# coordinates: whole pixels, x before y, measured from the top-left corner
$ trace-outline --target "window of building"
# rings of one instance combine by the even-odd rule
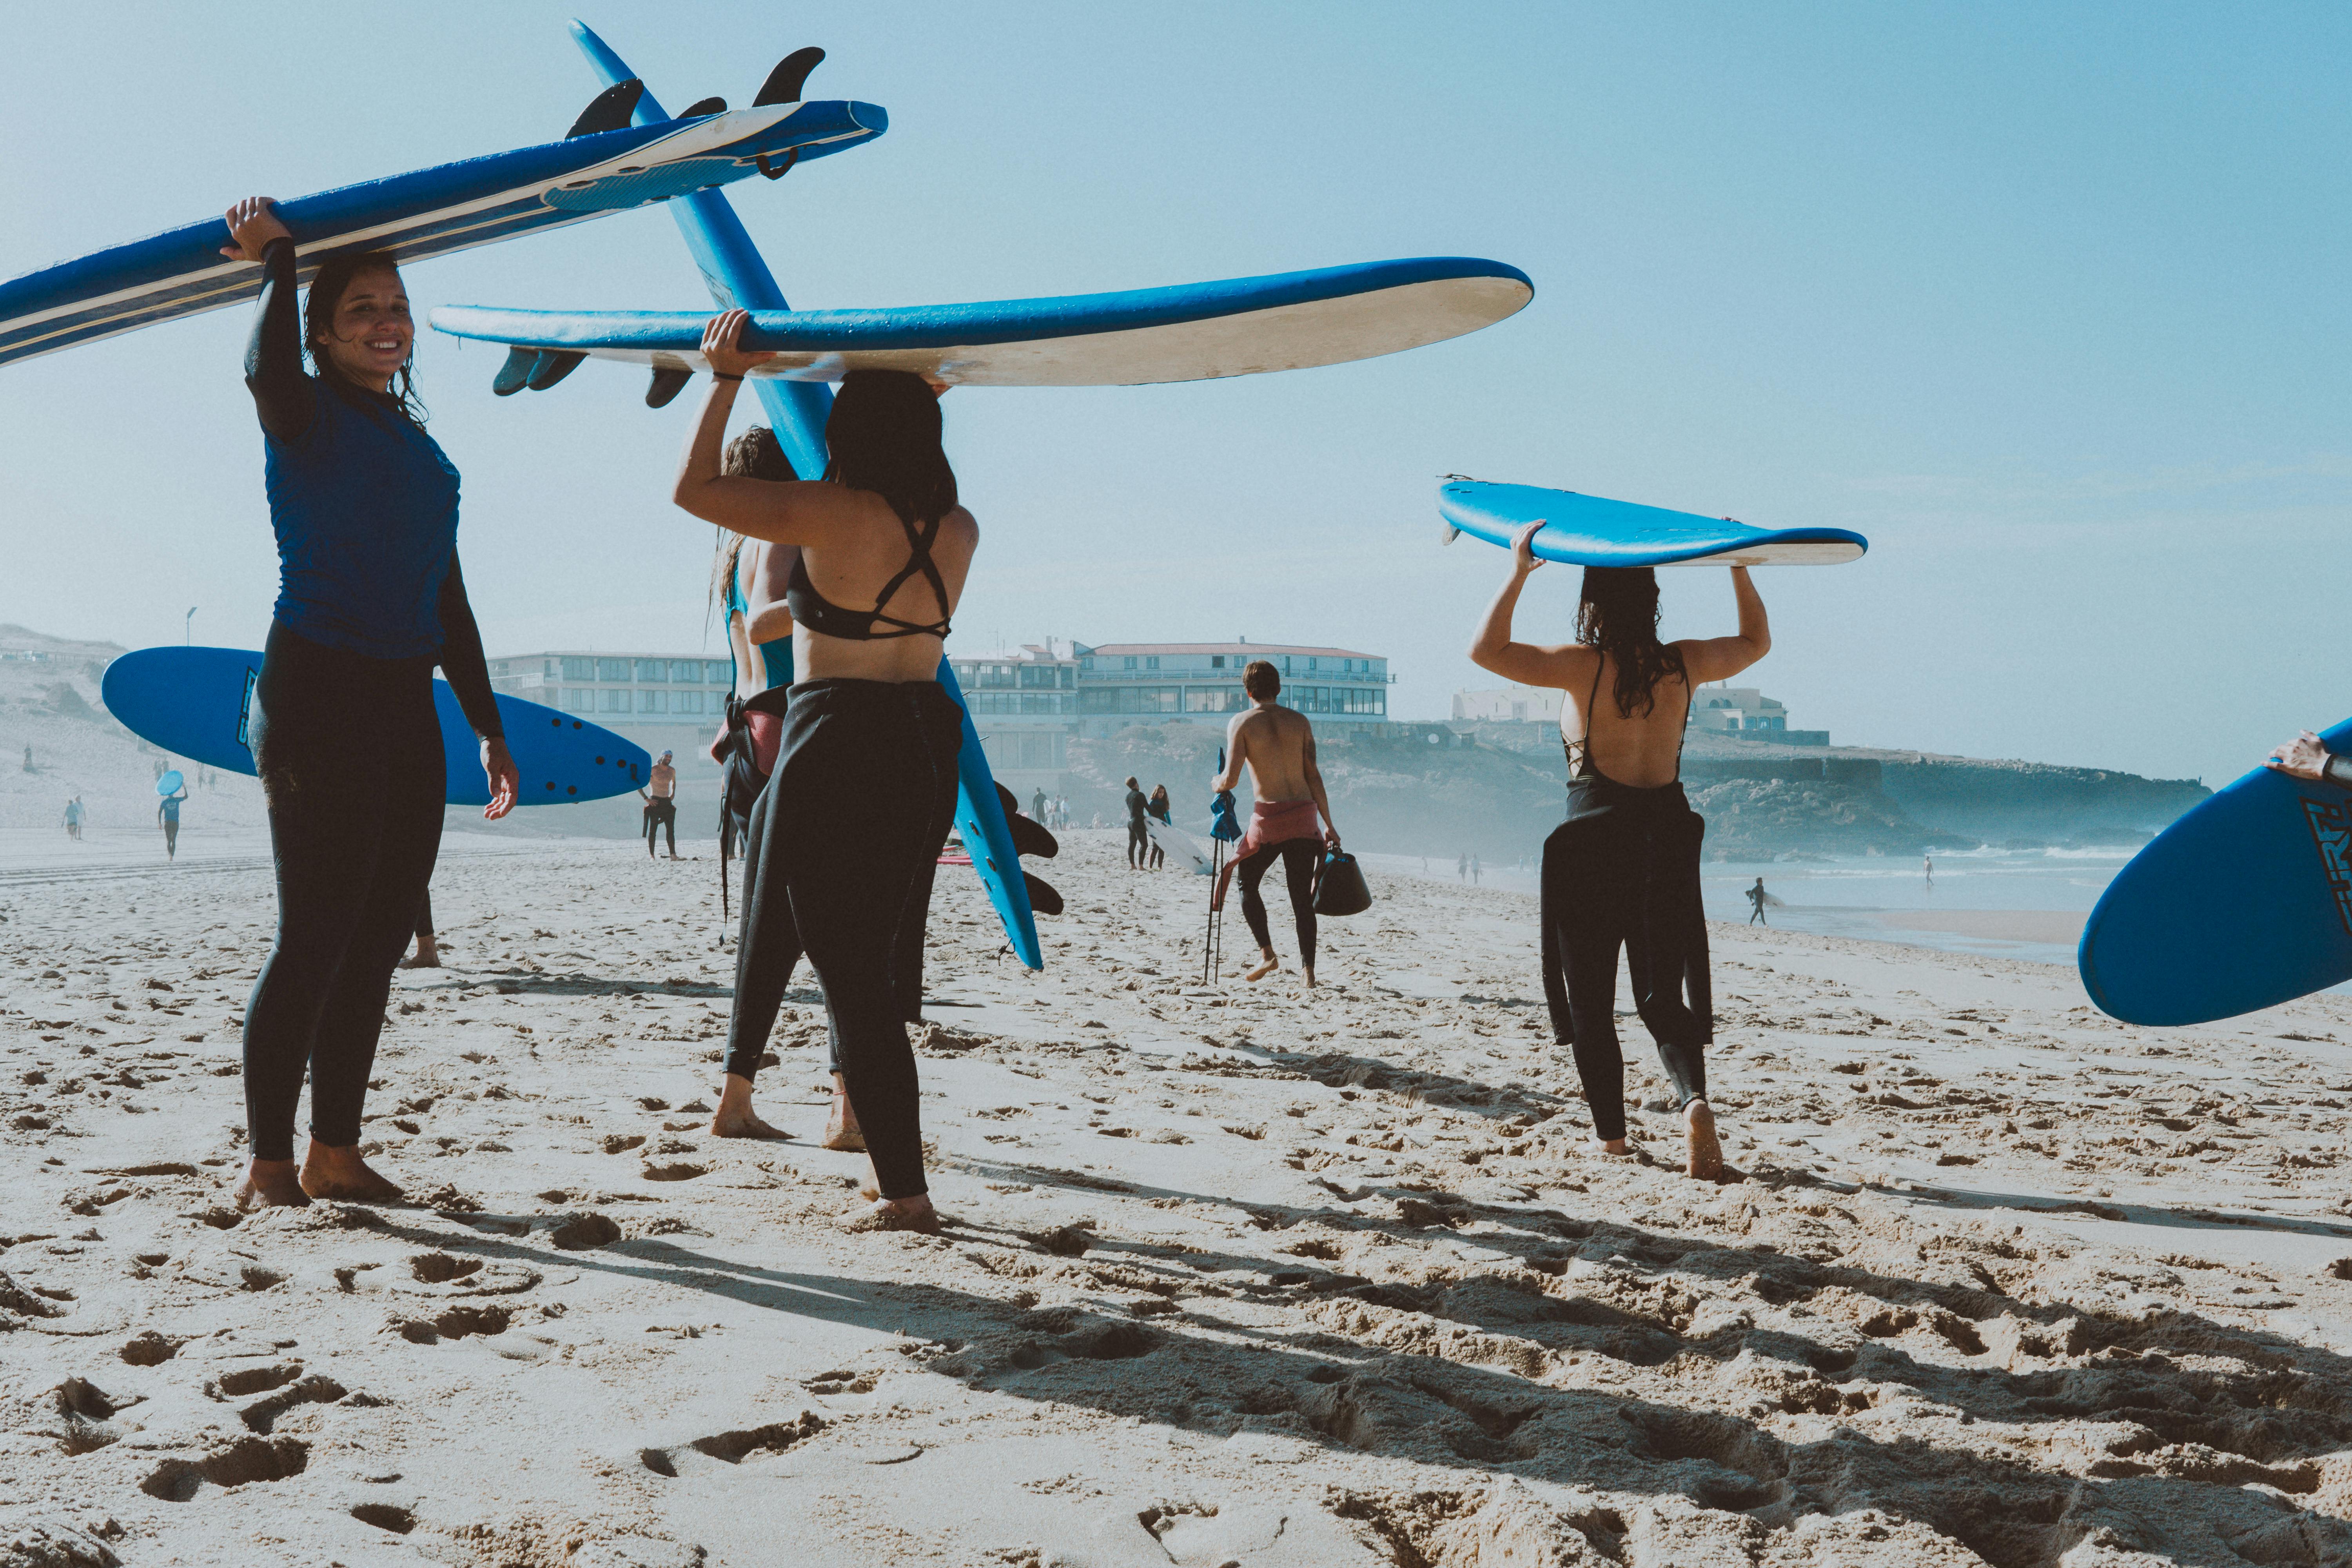
[[[1225,668],[1225,656],[1212,656],[1209,662],[1212,668]]]
[[[1123,656],[1123,668],[1132,670],[1138,668],[1138,658],[1132,656]]]
[[[635,695],[635,710],[640,713],[657,713],[667,711],[668,692],[661,691],[640,690]]]
[[[551,659],[544,660],[543,677],[551,681],[559,677],[558,661]]]
[[[1340,710],[1352,714],[1385,715],[1385,691],[1376,688],[1370,689],[1347,689],[1342,692],[1343,702]]]
[[[1060,667],[1057,684],[1061,688],[1066,689],[1074,689],[1076,685],[1076,670],[1072,666],[1065,665]]]
[[[595,658],[568,656],[562,658],[562,677],[568,681],[591,681],[598,679]]]
[[[732,679],[731,660],[704,660],[703,665],[703,679],[706,684],[715,685],[730,684]]]
[[[1240,687],[1211,687],[1192,686],[1186,689],[1185,710],[1193,713],[1214,713],[1244,710],[1246,705],[1245,694]]]
[[[701,660],[667,660],[667,679],[673,683],[699,683]]]
[[[1160,664],[1160,658],[1154,656],[1145,658],[1144,664],[1146,668],[1157,670]]]
[[[668,669],[667,661],[660,659],[638,659],[634,661],[635,681],[642,683],[667,683],[668,679]]]
[[[587,713],[594,711],[595,692],[592,689],[576,688],[564,689],[562,705],[565,710],[576,713]]]
[[[671,695],[671,711],[683,714],[700,714],[703,710],[703,693],[698,689],[675,691]]]
[[[630,692],[625,689],[605,689],[599,691],[597,695],[598,711],[604,713],[625,713],[630,711]]]
[[[1181,710],[1183,688],[1176,686],[1158,687],[1138,686],[1079,691],[1081,712],[1123,714],[1162,713],[1173,714]]]
[[[629,659],[600,658],[595,661],[597,666],[595,679],[604,681],[628,681],[631,678],[631,667]]]
[[[1311,657],[1307,660],[1307,668],[1311,671],[1317,670],[1318,667],[1318,661],[1317,658]]]
[[[506,676],[510,673],[509,661],[498,661],[489,665],[488,673],[494,676]]]
[[[1019,667],[1019,685],[1024,688],[1051,688],[1056,683],[1055,667],[1046,664],[1025,664]]]

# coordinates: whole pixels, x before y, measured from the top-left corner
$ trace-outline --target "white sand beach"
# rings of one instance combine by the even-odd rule
[[[1725,925],[1714,931],[1719,1036],[1709,1076],[1741,1184],[1688,1181],[1640,1025],[1626,1017],[1640,1160],[1591,1153],[1572,1065],[1549,1044],[1528,894],[1377,875],[1371,912],[1325,925],[1324,991],[1234,978],[1248,938],[1232,918],[1223,983],[1201,983],[1202,879],[1125,872],[1112,835],[1072,832],[1051,876],[1070,898],[1040,975],[1015,966],[970,877],[944,871],[934,915],[924,1108],[946,1237],[842,1234],[863,1160],[821,1151],[823,1010],[804,976],[776,1037],[758,1102],[793,1142],[709,1138],[731,974],[711,859],[649,863],[638,846],[451,836],[433,892],[453,966],[399,976],[370,1102],[371,1154],[417,1202],[236,1215],[224,1193],[241,1154],[238,1019],[275,913],[267,863],[225,847],[172,868],[104,851],[20,857],[0,877],[0,1563],[17,1564],[2060,1564],[2352,1563],[2352,1216],[2342,1179],[2352,999],[2328,995],[2205,1030],[2133,1030],[2095,1014],[2064,968]]]

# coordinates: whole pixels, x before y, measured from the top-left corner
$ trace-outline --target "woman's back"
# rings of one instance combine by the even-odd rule
[[[950,622],[961,593],[979,539],[978,524],[970,512],[958,505],[934,523],[906,524],[880,494],[821,481],[779,487],[789,491],[826,491],[823,506],[839,523],[803,544],[793,579],[856,625],[872,616],[871,637],[832,636],[811,623],[824,616],[796,615],[794,629],[795,668],[800,679],[843,678],[896,681],[932,679],[941,657],[945,637],[929,629]]]
[[[1650,692],[1650,706],[1628,715],[1620,710],[1614,688],[1618,673],[1614,661],[1596,648],[1578,647],[1579,662],[1588,665],[1585,686],[1580,691],[1571,683],[1565,690],[1560,730],[1572,779],[1593,772],[1614,783],[1637,787],[1659,787],[1675,782],[1690,707],[1690,685],[1685,675],[1669,671],[1661,675]],[[1677,642],[1673,648],[1688,661],[1687,646]]]

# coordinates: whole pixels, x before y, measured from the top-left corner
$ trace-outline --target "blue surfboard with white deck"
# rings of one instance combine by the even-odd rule
[[[2231,783],[2179,817],[2144,847],[2111,879],[2086,921],[2078,950],[2078,971],[2091,1000],[2107,1014],[2135,1026],[2178,1026],[2237,1016],[2352,981],[2352,792],[2261,767]],[[2352,752],[2352,719],[2320,736],[2330,752]]]
[[[1028,969],[1042,970],[1044,963],[1031,899],[999,792],[951,668],[943,658],[937,679],[965,710],[958,764],[957,827],[1014,953]],[[671,203],[670,211],[716,302],[723,308],[788,311],[785,298],[722,193],[709,189]],[[832,399],[828,386],[766,377],[753,380],[755,389],[797,472],[811,476],[823,473],[827,458],[823,429]],[[609,85],[637,79],[613,50],[588,27],[575,21],[571,31],[593,68]],[[641,118],[660,116],[664,111],[648,92],[638,100],[635,112]]]
[[[101,680],[102,699],[109,711],[134,734],[171,754],[226,772],[256,776],[257,772],[249,742],[255,685],[264,657],[257,651],[206,647],[161,647],[125,654],[110,663]],[[640,788],[650,773],[651,760],[645,749],[612,731],[538,703],[499,694],[494,698],[520,780],[518,805],[562,805],[620,795]],[[481,806],[490,800],[476,739],[451,687],[437,678],[432,684],[445,755],[446,804]],[[368,722],[364,708],[349,714],[352,724]]]
[[[275,210],[297,240],[299,280],[307,284],[325,252],[356,247],[390,250],[409,263],[717,187],[845,150],[884,133],[888,116],[877,106],[849,100],[773,104],[574,134],[562,141],[453,163],[277,203]],[[249,301],[259,292],[260,268],[217,253],[231,238],[224,219],[215,216],[0,282],[0,365],[173,320]]]
[[[1740,522],[1540,487],[1454,479],[1440,488],[1439,512],[1451,531],[1467,534],[1508,549],[1522,528],[1539,521],[1545,524],[1531,544],[1539,560],[1586,566],[1643,567],[1697,565],[1832,564],[1860,559],[1868,544],[1862,534],[1836,528],[1757,529]]]

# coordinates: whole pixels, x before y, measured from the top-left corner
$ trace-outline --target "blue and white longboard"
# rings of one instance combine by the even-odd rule
[[[965,710],[962,743],[958,755],[959,784],[956,822],[972,862],[1018,959],[1032,970],[1045,967],[1032,903],[999,793],[952,669],[943,658],[938,674],[942,686]],[[778,285],[722,194],[710,189],[688,195],[669,208],[718,305],[763,310],[790,309]],[[827,455],[823,432],[832,396],[824,385],[782,382],[769,376],[753,382],[761,401],[800,474],[822,474]],[[636,79],[614,51],[589,28],[574,21],[572,33],[594,71],[609,86]],[[638,100],[635,112],[641,120],[664,114],[649,91]]]
[[[260,652],[206,647],[163,647],[128,653],[109,664],[101,682],[102,700],[110,713],[135,734],[168,753],[226,772],[254,776],[257,772],[248,742],[255,684],[264,658]],[[649,775],[651,759],[643,748],[614,732],[537,703],[501,695],[494,698],[521,783],[517,805],[563,805],[622,795],[639,788]],[[455,805],[486,805],[489,798],[475,736],[448,683],[436,679],[433,684],[446,768],[446,803]],[[366,723],[364,710],[350,713],[348,722]]]
[[[1521,528],[1540,519],[1547,524],[1533,539],[1532,552],[1543,561],[1589,566],[1643,567],[1696,565],[1827,564],[1852,562],[1867,552],[1867,539],[1857,533],[1835,528],[1759,529],[1737,522],[1552,489],[1463,479],[1445,483],[1439,491],[1439,510],[1449,529],[1446,543],[1459,531],[1508,549]]]
[[[2090,999],[2104,1011],[2127,1023],[2156,1027],[2199,1024],[2268,1007],[2352,980],[2352,792],[2261,767],[2231,783],[2179,817],[2144,847],[2112,879],[2087,920],[2078,950],[2078,969]],[[2320,737],[2330,752],[2352,752],[2352,719]]]
[[[323,252],[356,247],[394,250],[404,264],[729,184],[784,161],[818,158],[872,139],[887,129],[887,116],[877,106],[847,100],[776,104],[575,135],[564,141],[470,159],[278,203],[275,210],[297,240],[299,279],[307,284]],[[217,216],[0,282],[0,364],[252,300],[259,290],[259,268],[217,254],[231,236]]]
[[[863,310],[753,310],[742,346],[776,354],[750,372],[756,378],[830,382],[859,367],[914,371],[955,384],[1012,386],[1124,385],[1202,380],[1332,364],[1400,353],[1477,331],[1520,310],[1533,296],[1527,276],[1507,264],[1473,258],[1418,258],[1169,287],[1073,296]],[[523,350],[586,354],[683,374],[709,369],[698,351],[708,312],[536,310],[453,305],[434,310],[430,324],[443,332]]]

